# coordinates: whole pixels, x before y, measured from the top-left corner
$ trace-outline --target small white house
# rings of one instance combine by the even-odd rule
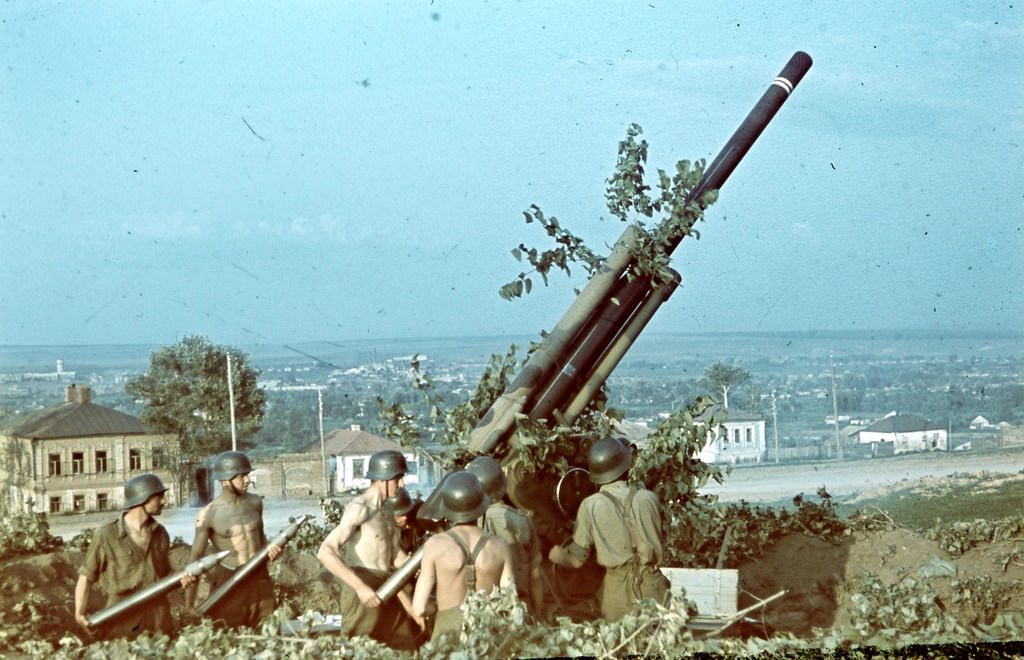
[[[707,443],[698,455],[699,460],[711,464],[730,464],[760,462],[767,456],[766,421],[759,416],[735,410],[729,410],[726,421],[717,428],[709,431]],[[721,416],[721,407],[716,412]]]
[[[405,477],[406,487],[415,486],[418,482],[418,467],[415,452],[387,439],[365,431],[357,424],[348,429],[335,429],[324,434],[324,450],[327,455],[334,492],[366,489],[371,481],[365,477],[368,466],[368,460],[373,453],[383,450],[393,450],[401,452],[405,457],[409,470]],[[303,452],[320,452],[321,448],[319,440],[304,448]]]
[[[861,444],[870,444],[873,456],[929,451],[949,451],[948,430],[915,415],[897,414],[894,410],[882,419],[859,431],[858,439]]]

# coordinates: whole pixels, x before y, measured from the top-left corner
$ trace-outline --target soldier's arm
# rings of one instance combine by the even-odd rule
[[[251,495],[257,499],[255,505],[259,515],[260,525],[260,535],[261,547],[267,544],[266,534],[263,522],[263,498],[259,496]],[[283,548],[275,544],[271,543],[268,547],[268,560],[273,561],[277,560],[283,552]]]
[[[91,633],[93,632],[92,628],[89,624],[86,614],[86,609],[88,604],[90,592],[91,582],[87,576],[80,574],[77,581],[75,591],[74,615],[76,621],[82,628]]]
[[[429,615],[430,598],[433,593],[436,582],[436,558],[435,545],[428,539],[424,548],[424,553],[419,575],[416,582],[412,603],[412,612],[415,617],[424,617]]]
[[[377,607],[382,603],[372,588],[363,581],[355,571],[346,564],[342,556],[342,547],[349,540],[359,527],[369,519],[370,510],[359,502],[353,502],[346,507],[343,513],[341,521],[337,527],[329,533],[318,550],[317,555],[318,560],[334,575],[355,590],[361,601],[368,607]]]
[[[516,586],[510,548],[502,541],[500,550],[503,564],[502,571],[499,583],[499,587],[503,590],[511,586],[514,590]]]
[[[211,530],[207,523],[207,511],[209,510],[204,508],[197,517],[196,523],[194,540],[189,555],[189,563],[196,561],[204,556],[210,539]],[[198,580],[196,579],[185,586],[183,579],[184,595],[184,604],[186,610],[193,610],[195,602]]]

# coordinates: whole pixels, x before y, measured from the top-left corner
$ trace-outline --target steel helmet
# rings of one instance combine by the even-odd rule
[[[402,453],[396,450],[381,450],[371,455],[368,461],[368,468],[366,477],[372,481],[382,480],[386,481],[397,477],[402,476],[408,472],[406,461]]]
[[[473,522],[484,514],[490,503],[489,499],[477,477],[468,471],[459,471],[451,474],[444,482],[442,486],[442,494],[441,511],[444,517],[454,524]]]
[[[488,456],[477,456],[464,469],[475,475],[480,482],[485,492],[493,503],[501,500],[506,490],[507,480],[500,465],[495,460]]]
[[[588,459],[590,471],[590,480],[595,484],[601,485],[615,481],[629,470],[632,464],[632,455],[630,450],[626,445],[624,439],[605,437],[595,442],[591,447],[588,454]]]
[[[395,516],[402,516],[407,514],[415,507],[411,497],[405,488],[400,488],[396,494],[386,500],[391,507]]]
[[[253,469],[249,460],[245,453],[234,451],[226,451],[217,455],[214,462],[213,469],[214,478],[219,481],[228,481],[240,474],[249,474]]]
[[[124,509],[130,509],[143,504],[152,496],[163,493],[168,489],[157,475],[151,473],[147,473],[130,478],[124,485]]]

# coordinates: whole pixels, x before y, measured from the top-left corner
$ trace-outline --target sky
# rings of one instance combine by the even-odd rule
[[[723,2],[719,0],[627,2],[452,2],[444,0],[378,2],[21,2],[0,5],[0,173],[0,345],[173,343],[190,334],[233,345],[476,335],[531,335],[553,328],[585,282],[580,268],[514,303],[500,299],[498,289],[524,268],[510,253],[519,244],[549,247],[539,226],[525,224],[523,211],[535,204],[597,250],[607,251],[625,228],[605,207],[605,186],[629,124],[639,124],[649,145],[648,176],[681,160],[713,159],[791,56],[805,50],[815,63],[724,186],[699,227],[700,240],[684,239],[672,258],[684,284],[658,312],[646,332],[768,332],[893,329],[1018,332],[1024,327],[1024,6],[1010,2]]]

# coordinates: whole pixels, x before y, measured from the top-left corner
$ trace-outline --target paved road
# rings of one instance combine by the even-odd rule
[[[745,500],[752,503],[788,500],[798,493],[813,495],[822,485],[839,502],[864,491],[895,485],[904,480],[912,480],[927,476],[946,476],[957,473],[971,473],[981,471],[1015,473],[1024,471],[1024,449],[993,452],[940,452],[838,462],[822,462],[785,465],[767,464],[752,466],[737,466],[725,480],[723,485],[711,484],[701,492],[717,494],[721,501],[730,502]]]
[[[941,476],[982,471],[1016,473],[1024,471],[1024,449],[996,452],[938,452],[871,459],[779,465],[736,466],[723,485],[709,484],[701,492],[717,494],[722,502],[747,501],[753,503],[787,503],[798,493],[812,495],[823,485],[838,503],[863,492],[927,476]],[[287,527],[289,517],[312,513],[321,525],[323,518],[317,497],[290,498],[268,497],[265,501],[265,527],[269,537]],[[51,533],[67,540],[89,527],[96,527],[112,519],[116,514],[109,512],[52,516],[48,518]],[[194,507],[165,510],[158,520],[167,528],[172,539],[180,537],[187,543],[192,543],[194,521],[199,509]]]
[[[296,517],[306,514],[314,515],[314,520],[322,525],[323,517],[319,504],[319,498],[313,497],[291,498],[269,497],[264,500],[264,526],[268,537],[272,537],[289,525],[289,517]],[[115,512],[94,512],[90,513],[48,516],[50,533],[68,540],[87,528],[95,528],[112,520],[119,514]],[[166,508],[158,519],[167,529],[172,540],[178,536],[190,544],[194,537],[194,522],[200,508],[196,507]]]

